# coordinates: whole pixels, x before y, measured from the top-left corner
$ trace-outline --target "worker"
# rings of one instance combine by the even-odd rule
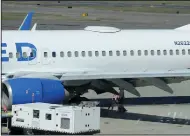
[[[124,93],[124,89],[123,88],[119,88],[120,92],[119,91],[119,96],[117,102],[118,100],[118,112],[126,112],[127,111],[123,105],[124,103],[124,97],[125,97]]]
[[[125,97],[124,93],[124,89],[123,88],[119,88],[120,92],[119,91],[119,95],[113,95],[112,102],[109,106],[108,109],[109,111],[110,107],[112,111],[113,109],[114,108],[112,107],[117,106],[117,111],[120,112],[126,112],[127,111],[123,105],[124,103],[124,97]]]
[[[118,103],[118,99],[119,95],[115,95],[115,93],[112,98],[112,101],[108,107],[108,110],[111,108],[112,111],[115,105],[116,106]]]

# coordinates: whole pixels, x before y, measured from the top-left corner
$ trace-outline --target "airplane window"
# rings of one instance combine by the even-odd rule
[[[166,55],[167,55],[167,51],[165,50],[163,50],[163,54]]]
[[[182,49],[182,55],[185,55],[185,49]]]
[[[159,50],[157,50],[157,55],[161,55],[161,51]]]
[[[85,51],[82,51],[81,55],[84,57],[85,57]]]
[[[170,50],[170,55],[173,55],[173,50]]]
[[[13,53],[11,51],[9,54],[9,58],[13,58]]]
[[[52,52],[52,57],[56,57],[56,52]]]
[[[148,50],[145,50],[144,53],[146,57],[148,54]]]
[[[60,53],[60,57],[64,57],[64,52],[62,50]]]
[[[188,53],[190,56],[190,49],[188,49]]]
[[[177,48],[176,53],[176,55],[179,55],[179,50]]]
[[[92,51],[88,51],[88,56],[92,57]]]
[[[20,58],[20,53],[18,51],[16,54],[16,58]]]
[[[134,56],[134,51],[132,49],[130,52],[131,56]]]
[[[125,49],[123,52],[123,56],[127,56],[127,51]]]
[[[30,52],[30,57],[34,57],[34,56],[33,52]]]
[[[74,55],[75,53],[75,57],[78,57],[79,55],[78,51],[75,51]]]
[[[151,50],[151,54],[153,57],[154,53],[154,50]]]
[[[44,52],[44,57],[48,57],[48,53],[46,52]]]
[[[27,58],[27,53],[25,52],[23,52],[23,57],[26,58]]]
[[[95,56],[99,56],[99,52],[97,51],[95,51]]]
[[[141,50],[138,50],[138,56],[141,56]]]
[[[71,51],[68,51],[67,54],[68,57],[71,57],[72,56]]]
[[[111,51],[109,51],[109,56],[113,56],[113,52]]]
[[[106,52],[104,51],[102,51],[102,56],[106,56]]]
[[[30,57],[33,58],[36,52],[35,48],[34,50],[33,48],[30,53]],[[37,54],[36,53],[36,55],[37,55]]]
[[[116,55],[119,56],[120,56],[120,51],[116,51]]]

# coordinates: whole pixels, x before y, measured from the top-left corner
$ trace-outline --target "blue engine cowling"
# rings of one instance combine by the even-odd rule
[[[7,105],[10,109],[10,106],[17,104],[21,104],[30,103],[40,102],[56,104],[62,103],[65,97],[65,92],[63,84],[58,80],[47,79],[39,78],[16,78],[14,79],[10,79],[3,82],[3,89],[4,93],[9,97],[7,97],[9,100],[9,104]]]

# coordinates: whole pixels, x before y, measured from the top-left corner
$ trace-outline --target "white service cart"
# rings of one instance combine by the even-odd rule
[[[55,132],[62,133],[70,134],[91,133],[95,133],[100,132],[100,107],[92,106],[94,107],[81,105],[82,106],[72,106],[43,103],[31,103],[29,104],[25,104],[13,105],[12,108],[12,127],[16,127],[29,129],[36,130]]]

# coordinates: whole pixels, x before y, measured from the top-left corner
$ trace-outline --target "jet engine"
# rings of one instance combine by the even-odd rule
[[[48,79],[38,78],[14,78],[16,79],[12,79],[4,80],[2,83],[2,104],[6,105],[8,109],[11,109],[12,105],[19,104],[31,103],[40,102],[50,103],[55,104],[59,104],[63,102],[68,97],[69,93],[65,90],[63,85],[61,81],[57,80]]]

